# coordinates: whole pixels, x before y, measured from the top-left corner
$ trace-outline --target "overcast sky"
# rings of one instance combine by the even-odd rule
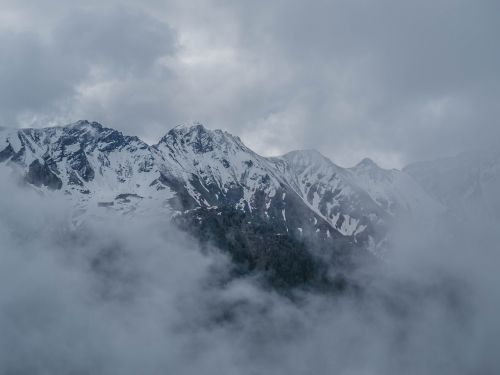
[[[500,137],[499,111],[500,83],[500,2],[495,0],[343,1],[256,0],[252,1],[206,0],[143,0],[139,1],[93,0],[0,0],[0,123],[4,126],[44,126],[84,119],[95,120],[152,143],[176,124],[198,121],[210,128],[221,128],[240,136],[247,145],[264,155],[276,155],[293,149],[316,148],[340,165],[350,166],[367,155],[386,167],[400,167],[408,162],[453,154],[466,149],[498,144]]]

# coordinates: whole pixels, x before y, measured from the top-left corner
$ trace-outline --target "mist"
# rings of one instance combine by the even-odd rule
[[[497,352],[500,342],[499,254],[498,218],[479,207],[467,210],[467,216],[453,215],[453,220],[439,220],[433,223],[400,223],[392,232],[393,247],[382,263],[360,267],[354,275],[362,292],[327,295],[311,290],[297,289],[291,298],[263,286],[255,275],[231,278],[231,261],[217,249],[201,250],[197,242],[171,225],[168,218],[153,216],[149,219],[117,215],[90,217],[75,226],[75,213],[63,197],[42,195],[29,187],[15,183],[2,171],[0,184],[0,373],[6,374],[293,374],[497,374],[500,369]]]

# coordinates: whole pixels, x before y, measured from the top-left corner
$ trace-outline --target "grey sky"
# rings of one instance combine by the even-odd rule
[[[266,156],[300,148],[316,148],[341,165],[350,165],[368,155],[384,166],[400,166],[410,161],[457,153],[464,149],[498,144],[500,137],[498,99],[500,95],[500,1],[424,0],[416,2],[379,0],[327,1],[276,0],[268,1],[185,0],[181,1],[124,1],[0,0],[0,123],[7,126],[38,126],[63,123],[82,118],[94,120],[154,142],[169,129],[179,123],[199,121],[211,128],[223,128],[242,137],[248,145]]]

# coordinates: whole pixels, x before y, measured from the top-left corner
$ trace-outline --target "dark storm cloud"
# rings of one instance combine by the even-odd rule
[[[389,0],[376,1],[224,1],[101,1],[77,2],[47,1],[43,8],[39,2],[6,0],[4,20],[26,18],[30,34],[14,34],[11,29],[23,28],[13,21],[0,31],[9,59],[2,55],[1,96],[5,98],[2,117],[27,124],[35,118],[41,123],[52,120],[92,118],[153,141],[179,122],[200,121],[213,128],[224,128],[239,135],[259,152],[266,154],[284,152],[294,148],[317,148],[341,164],[351,164],[365,156],[370,156],[387,166],[398,165],[414,160],[456,153],[464,149],[497,143],[500,138],[497,122],[499,115],[497,100],[500,95],[500,53],[495,41],[500,33],[500,5],[494,1],[459,1],[452,0],[405,2]],[[37,88],[28,92],[23,77],[31,78]],[[26,45],[27,35],[35,48]]]

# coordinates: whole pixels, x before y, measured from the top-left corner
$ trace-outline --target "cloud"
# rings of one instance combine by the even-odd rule
[[[393,234],[394,251],[383,265],[372,264],[361,268],[353,275],[362,288],[359,292],[342,295],[328,295],[298,290],[292,299],[257,285],[252,278],[229,279],[231,267],[226,258],[216,250],[201,253],[195,240],[171,227],[166,217],[94,216],[77,226],[72,225],[74,213],[64,200],[48,196],[43,197],[28,188],[13,184],[3,170],[0,182],[0,311],[0,373],[48,373],[153,374],[169,372],[179,374],[207,373],[228,374],[300,374],[312,372],[316,374],[415,374],[498,373],[497,350],[500,340],[498,321],[500,302],[496,288],[500,280],[496,267],[499,262],[497,220],[483,211],[468,210],[467,221],[448,219],[440,224],[420,223],[402,224]]]
[[[495,122],[497,111],[491,100],[497,96],[487,82],[498,81],[500,77],[495,67],[500,56],[494,46],[497,10],[493,3],[472,4],[465,2],[422,2],[412,4],[390,1],[372,3],[359,1],[349,2],[340,1],[307,3],[297,2],[277,2],[267,7],[262,3],[238,3],[234,7],[243,22],[241,29],[242,45],[267,61],[266,67],[275,67],[274,76],[279,77],[281,71],[292,71],[288,86],[284,86],[275,91],[274,97],[286,96],[285,103],[277,112],[293,113],[298,108],[304,111],[306,119],[300,117],[293,127],[275,126],[272,121],[263,122],[262,128],[273,127],[276,134],[292,131],[299,145],[322,148],[334,160],[346,160],[359,153],[376,154],[378,159],[398,154],[402,162],[409,159],[429,157],[456,152],[468,147],[481,147],[486,141],[485,134],[498,140],[498,133],[491,124]],[[291,147],[286,143],[281,147]],[[274,112],[269,119],[276,117]]]
[[[20,2],[6,0],[4,27],[0,32],[9,57],[2,60],[2,98],[8,98],[3,112],[4,122],[20,124],[61,122],[82,117],[103,121],[110,126],[155,141],[174,125],[194,120],[241,135],[257,151],[264,154],[280,153],[296,148],[316,148],[342,165],[353,164],[368,155],[388,167],[421,159],[452,154],[467,149],[497,144],[500,136],[496,123],[500,55],[496,46],[500,13],[496,2],[426,1],[411,4],[390,0],[374,3],[363,1],[305,1],[246,2],[210,1],[202,3],[191,1],[114,1],[64,2],[56,0],[41,3],[27,0]],[[19,36],[21,31],[30,35],[31,43]]]
[[[75,118],[93,118],[106,122],[120,124],[121,129],[135,134],[138,125],[147,126],[149,117],[153,116],[156,120],[164,115],[163,109],[165,96],[160,86],[167,86],[170,78],[168,70],[160,60],[174,54],[177,48],[175,32],[165,23],[139,8],[127,7],[104,3],[99,6],[76,4],[71,6],[55,2],[47,7],[54,8],[55,18],[46,17],[50,22],[37,30],[28,27],[24,30],[0,31],[0,41],[5,52],[0,63],[2,114],[1,120],[4,125],[40,126],[71,121]],[[44,19],[47,10],[35,5],[20,7],[13,4],[13,9],[23,14],[34,23]],[[159,94],[161,103],[154,101],[155,94]],[[37,17],[36,11],[40,11],[42,16]]]
[[[58,102],[67,95],[71,95],[75,84],[82,78],[83,72],[77,67],[70,66],[71,60],[62,55],[49,44],[43,41],[38,35],[28,32],[7,32],[0,34],[0,41],[3,52],[0,58],[0,79],[2,83],[0,93],[1,107],[3,120],[6,121],[23,112],[28,110],[32,112],[43,112],[57,109]]]
[[[499,52],[496,47],[500,13],[496,2],[436,1],[405,2],[384,0],[376,3],[364,1],[251,1],[87,1],[83,2],[3,0],[0,18],[0,122],[9,126],[43,126],[87,117],[154,142],[176,123],[195,120],[236,133],[262,154],[277,154],[296,148],[317,148],[340,164],[351,164],[369,155],[386,167],[498,143]],[[10,183],[11,177],[0,177],[0,373],[190,374],[194,373],[289,374],[414,374],[499,373],[496,349],[500,346],[498,283],[498,217],[483,209],[468,209],[459,220],[449,218],[436,226],[412,223],[394,229],[395,250],[384,265],[358,269],[357,280],[365,287],[360,295],[326,296],[298,291],[294,301],[261,288],[250,278],[229,280],[230,263],[216,250],[202,255],[195,240],[171,227],[167,220],[122,218],[91,220],[76,228],[72,224],[72,211],[63,200],[45,198]]]
[[[64,52],[75,56],[75,59],[81,59],[88,65],[97,67],[98,70],[106,70],[100,74],[109,75],[131,74],[135,76],[140,76],[152,69],[157,59],[175,52],[175,35],[172,29],[166,24],[140,11],[121,7],[102,7],[98,11],[86,9],[72,10],[56,28],[53,32],[54,41]]]

